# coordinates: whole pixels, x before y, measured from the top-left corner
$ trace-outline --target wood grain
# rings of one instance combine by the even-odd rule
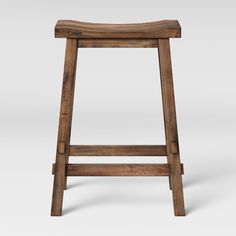
[[[69,176],[169,176],[170,172],[170,168],[168,164],[67,164],[66,167],[66,175]],[[56,168],[55,164],[53,164],[52,173],[53,175],[55,172],[55,168]],[[183,164],[181,164],[181,173],[184,174]]]
[[[175,104],[174,93],[173,78],[172,74],[171,59],[169,39],[159,39],[159,57],[160,71],[162,94],[163,106],[164,114],[165,132],[166,138],[167,152],[169,165],[171,170],[170,174],[172,191],[174,207],[174,211],[176,216],[184,216],[185,214],[183,191],[180,160],[179,154],[178,139]]]
[[[59,121],[58,139],[57,146],[56,164],[55,171],[52,202],[51,216],[59,216],[62,214],[63,192],[65,187],[66,177],[66,172],[65,174],[66,166],[67,162],[68,164],[70,138],[72,117],[74,90],[76,69],[77,53],[77,39],[67,39],[66,49],[65,56],[64,73],[63,80],[61,102],[61,107]]]
[[[67,167],[66,174],[69,176],[79,176],[77,175],[84,176],[168,176],[169,174],[169,168],[168,164],[73,164],[68,164]]]
[[[81,48],[157,48],[158,46],[158,40],[154,39],[79,39],[78,42],[78,47]]]
[[[168,176],[173,197],[174,211],[176,216],[185,216],[182,179],[183,170],[183,166],[180,162],[174,93],[169,38],[181,37],[181,28],[177,20],[168,20],[146,23],[124,24],[106,24],[90,23],[68,20],[59,20],[55,27],[55,37],[62,38],[67,38],[63,81],[57,147],[56,162],[53,166],[54,181],[51,214],[53,216],[60,216],[62,213],[63,193],[66,186],[66,182],[67,176]],[[159,48],[158,52],[159,58],[164,118],[166,142],[166,145],[70,145],[70,139],[75,81],[77,54],[77,48],[85,47],[98,48],[119,48],[123,47],[132,48],[147,48],[152,47]],[[68,164],[69,156],[167,156],[168,164]]]
[[[121,38],[130,39],[141,39],[146,38],[146,39],[169,38],[176,38],[181,37],[181,29],[180,25],[177,20],[164,20],[160,21],[143,23],[121,24],[92,23],[76,21],[72,20],[59,20],[55,27],[55,38],[89,38],[87,39],[96,38],[101,38],[106,39],[110,38],[123,39]]]
[[[70,145],[70,156],[165,156],[167,155],[166,146],[164,145]]]

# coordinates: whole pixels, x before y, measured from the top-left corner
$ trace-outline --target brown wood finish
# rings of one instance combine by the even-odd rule
[[[67,164],[66,167],[66,176],[169,176],[170,172],[170,168],[168,164]],[[53,164],[52,174],[56,173],[55,172],[55,164]],[[181,164],[181,174],[185,173],[184,172],[183,168],[183,164]]]
[[[184,216],[185,214],[183,191],[180,160],[179,154],[178,139],[177,127],[175,105],[174,92],[171,62],[169,39],[159,39],[159,53],[160,75],[161,79],[162,95],[164,115],[165,131],[166,137],[167,153],[169,165],[171,170],[170,175],[172,192],[173,196],[174,210],[176,216]]]
[[[181,36],[181,28],[177,20],[168,20],[148,23],[136,24],[97,24],[66,20],[58,21],[55,30],[55,36],[67,38],[63,81],[57,147],[56,162],[53,166],[54,181],[51,216],[60,216],[62,213],[63,193],[66,186],[66,182],[67,176],[168,176],[173,198],[175,216],[185,216],[182,180],[183,166],[180,162],[178,139],[173,83],[170,51],[169,38]],[[70,145],[70,139],[73,105],[76,69],[77,55],[77,48],[84,48],[92,47],[107,48],[115,47],[142,48],[154,47],[158,49],[162,94],[163,108],[165,128],[166,145]],[[167,156],[168,164],[68,164],[69,160],[69,156]]]
[[[158,40],[154,39],[82,39],[78,40],[78,47],[81,48],[154,48],[158,47]]]
[[[69,150],[71,127],[72,117],[73,103],[73,99],[75,83],[76,66],[77,56],[77,39],[67,39],[66,49],[65,56],[64,73],[62,91],[60,116],[59,120],[58,141],[57,148],[56,163],[54,181],[52,202],[51,216],[59,216],[62,214],[63,192],[65,187],[66,179],[66,175],[65,171],[69,156]]]
[[[169,168],[168,164],[78,164],[70,165],[70,163],[67,167],[67,175],[70,176],[168,176],[169,174]]]
[[[177,20],[164,20],[160,21],[143,23],[123,24],[116,24],[94,23],[82,22],[78,21],[68,20],[59,20],[56,25],[55,30],[55,38],[77,38],[75,39],[83,38],[87,38],[89,39],[94,38],[99,38],[108,39],[112,38],[119,39],[142,39],[144,38],[148,39],[167,38],[176,38],[181,37],[181,29],[180,25]]]
[[[70,145],[70,156],[165,156],[167,155],[166,146],[164,145]]]

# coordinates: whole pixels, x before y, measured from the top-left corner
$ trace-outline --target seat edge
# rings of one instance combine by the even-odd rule
[[[164,20],[152,22],[138,23],[110,24],[112,23],[96,23],[84,22],[72,20],[58,20],[55,27],[55,38],[86,38],[90,39],[101,38],[122,38],[139,39],[165,38],[181,38],[181,27],[178,20]]]

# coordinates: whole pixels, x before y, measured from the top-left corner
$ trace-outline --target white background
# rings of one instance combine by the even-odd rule
[[[1,181],[0,206],[0,235],[62,235],[74,233],[81,235],[177,235],[195,235],[211,233],[215,235],[235,235],[236,229],[235,223],[236,199],[235,183],[236,177],[235,138],[236,134],[235,57],[236,22],[235,1],[226,0],[192,1],[148,0],[90,1],[75,0],[61,1],[1,1],[0,6],[0,115],[0,142],[1,152],[0,177]],[[168,188],[168,178],[85,177],[68,179],[69,188],[64,195],[64,215],[60,217],[50,217],[50,209],[53,177],[51,173],[51,164],[54,163],[65,45],[65,39],[54,39],[54,26],[58,19],[77,19],[82,21],[123,23],[152,21],[164,19],[178,19],[182,27],[182,39],[171,39],[172,58],[181,154],[181,161],[185,164],[184,188],[187,217],[174,217],[173,212],[171,193]],[[81,49],[79,53],[72,140],[72,144],[164,144],[163,123],[157,55],[157,49]],[[158,162],[160,158],[121,159],[113,158],[71,158],[72,161],[106,162]]]

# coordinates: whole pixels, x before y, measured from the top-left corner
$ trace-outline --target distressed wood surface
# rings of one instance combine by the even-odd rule
[[[169,39],[159,39],[159,53],[160,73],[162,93],[163,108],[164,114],[164,119],[166,140],[168,161],[171,170],[170,175],[170,182],[172,190],[173,199],[174,207],[174,211],[176,216],[184,216],[185,214],[184,202],[182,181],[180,160],[178,142],[177,124],[176,119],[176,114],[174,94],[173,78],[172,74],[171,59]]]
[[[60,38],[101,38],[105,39],[110,38],[115,38],[119,39],[123,38],[128,39],[140,39],[144,38],[148,39],[155,38],[153,39],[162,38],[176,38],[181,37],[181,29],[180,25],[177,20],[164,20],[160,21],[143,23],[121,24],[92,23],[76,21],[72,20],[59,20],[55,27],[55,37]]]
[[[77,175],[84,176],[168,176],[169,174],[169,168],[168,164],[73,164],[69,164],[67,165],[66,174],[69,176],[79,176]]]
[[[78,47],[81,48],[157,48],[158,46],[158,40],[154,39],[79,39],[78,42]]]
[[[128,164],[125,163],[121,164],[67,164],[66,167],[66,176],[123,176],[169,176],[170,172],[170,169],[169,164]],[[53,164],[52,173],[54,175],[56,166],[57,165]],[[181,174],[184,174],[184,171],[183,164],[181,164]]]
[[[170,172],[168,164],[67,164],[66,171],[66,175],[69,176],[168,176]]]
[[[65,58],[64,71],[62,91],[61,102],[61,107],[59,120],[58,139],[57,146],[56,163],[54,181],[52,202],[51,215],[54,216],[61,216],[62,212],[63,194],[66,182],[66,175],[65,171],[67,162],[68,164],[69,154],[69,149],[71,128],[72,116],[73,104],[75,81],[76,68],[77,56],[77,39],[67,39]]]
[[[181,37],[181,28],[177,20],[167,20],[147,23],[125,24],[105,24],[89,23],[67,20],[61,20],[57,22],[55,29],[55,36],[61,38],[67,38],[61,105],[58,136],[56,162],[53,166],[54,181],[51,216],[59,216],[62,214],[63,192],[66,185],[66,180],[67,176],[168,176],[170,181],[170,187],[172,191],[175,216],[181,216],[185,215],[182,180],[183,166],[180,162],[177,127],[171,61],[169,38]],[[70,145],[70,138],[73,106],[77,53],[77,48],[84,48],[82,47],[101,48],[122,47],[145,48],[152,47],[159,48],[158,52],[160,69],[164,119],[165,127],[166,145]],[[168,164],[68,164],[69,156],[167,156]]]
[[[166,146],[164,145],[70,145],[70,156],[165,156],[167,155]]]

